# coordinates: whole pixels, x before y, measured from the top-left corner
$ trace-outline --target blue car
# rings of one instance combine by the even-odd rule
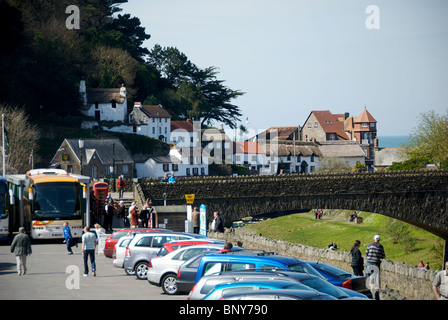
[[[206,296],[203,300],[214,300],[225,299],[226,295],[238,293],[255,291],[262,290],[268,290],[289,289],[311,291],[317,296],[319,296],[326,300],[337,300],[335,297],[319,292],[305,285],[291,281],[273,280],[259,280],[257,281],[242,281],[222,284],[216,285],[213,291]]]
[[[289,270],[313,275],[318,277],[325,278],[306,262],[292,257],[278,255],[274,253],[263,252],[259,253],[242,251],[242,252],[229,253],[225,254],[213,253],[204,255],[199,262],[195,283],[196,283],[204,276],[225,271],[250,270],[257,270],[261,271],[270,270]]]
[[[356,276],[344,270],[325,263],[312,261],[306,261],[310,265],[329,281],[331,283],[339,287],[346,288],[351,290],[356,291],[367,296],[368,298],[372,298],[372,294],[370,290],[366,287],[367,278],[363,276]]]

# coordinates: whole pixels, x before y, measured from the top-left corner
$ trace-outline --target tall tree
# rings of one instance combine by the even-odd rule
[[[242,115],[237,105],[230,103],[235,99],[245,93],[225,87],[223,80],[216,79],[218,72],[216,67],[209,67],[204,69],[200,69],[189,60],[186,55],[181,52],[176,48],[171,47],[163,48],[157,44],[151,51],[147,62],[160,72],[162,78],[166,80],[166,89],[174,90],[178,96],[178,101],[182,101],[182,109],[178,114],[184,118],[193,116],[201,119],[202,124],[210,124],[214,121],[221,122],[233,128],[234,128],[241,115]],[[174,107],[168,102],[167,108]]]

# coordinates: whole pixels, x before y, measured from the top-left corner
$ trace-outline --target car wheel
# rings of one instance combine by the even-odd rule
[[[169,275],[165,275],[162,280],[161,285],[164,292],[169,295],[173,295],[177,293],[177,276],[174,274],[167,274]]]
[[[135,270],[135,274],[138,279],[142,280],[147,279],[148,266],[148,262],[139,262],[136,266],[134,270]]]

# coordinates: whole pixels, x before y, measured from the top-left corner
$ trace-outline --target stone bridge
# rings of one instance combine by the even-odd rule
[[[165,197],[168,205],[186,204],[185,194],[195,194],[194,206],[205,204],[207,208],[207,220],[211,219],[214,211],[219,211],[226,225],[246,217],[281,212],[297,212],[316,208],[357,210],[377,213],[401,220],[426,230],[448,241],[448,171],[422,171],[375,173],[318,174],[304,175],[293,174],[287,175],[224,177],[180,177],[175,184],[163,184],[157,179],[140,179],[140,187],[145,197],[151,199],[155,205],[163,205]]]

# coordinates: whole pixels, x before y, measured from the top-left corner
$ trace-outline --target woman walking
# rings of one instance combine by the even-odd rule
[[[350,251],[351,257],[352,255],[351,267],[352,265],[354,275],[359,276],[363,276],[364,262],[364,260],[360,251],[359,248],[361,244],[360,240],[355,240],[354,244]]]

